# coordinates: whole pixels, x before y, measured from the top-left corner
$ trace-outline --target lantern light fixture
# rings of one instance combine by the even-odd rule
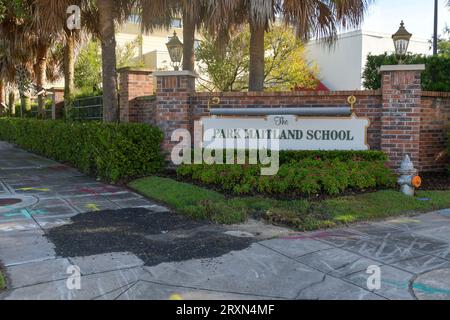
[[[407,54],[410,41],[412,34],[407,31],[406,29],[403,21],[401,21],[400,27],[399,29],[392,37],[394,44],[395,48],[395,52],[399,60],[399,64],[403,64],[404,60],[403,60],[406,56]]]
[[[174,30],[173,37],[170,37],[168,43],[166,43],[166,46],[168,50],[171,60],[171,64],[175,71],[179,71],[182,62],[183,54],[183,44],[178,37],[176,32]]]

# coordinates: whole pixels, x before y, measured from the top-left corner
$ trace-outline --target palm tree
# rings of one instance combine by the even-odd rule
[[[48,32],[40,28],[35,18],[37,11],[36,1],[32,0],[22,0],[20,1],[12,1],[6,2],[7,4],[0,26],[0,33],[3,38],[8,40],[10,48],[10,53],[14,55],[20,70],[24,71],[22,75],[26,73],[32,76],[35,80],[34,82],[38,88],[44,88],[47,78],[47,72],[48,66],[47,62],[49,50],[58,37],[58,33]],[[38,97],[38,113],[41,118],[45,118],[45,97],[41,93]],[[24,66],[31,62],[33,63],[33,70],[29,70],[29,66]]]
[[[64,102],[66,111],[69,109],[74,91],[74,76],[75,56],[74,56],[76,44],[80,41],[81,37],[80,30],[70,30],[67,26],[67,8],[71,5],[76,5],[81,6],[81,0],[61,0],[57,1],[51,0],[35,0],[34,4],[36,8],[35,19],[35,23],[40,29],[50,33],[55,33],[60,35],[60,39],[64,46],[63,51],[63,70],[65,86],[64,87]]]
[[[101,42],[102,53],[103,91],[103,103],[104,109],[103,116],[104,122],[117,122],[119,118],[118,93],[117,88],[116,54],[116,49],[115,28],[114,23],[115,19],[114,15],[116,2],[113,0],[97,0],[98,12],[98,30]]]
[[[210,0],[208,5],[209,11],[208,15],[213,25],[223,25],[225,17],[229,17],[238,12],[246,12],[246,22],[250,23],[251,37],[249,91],[262,91],[264,84],[264,39],[265,33],[278,16],[286,23],[292,25],[296,28],[299,37],[306,40],[312,37],[327,37],[330,43],[334,40],[340,27],[346,28],[357,26],[361,24],[366,9],[371,0],[253,0]]]
[[[141,14],[142,26],[145,31],[151,31],[156,27],[169,29],[171,20],[181,16],[183,21],[183,70],[194,71],[195,67],[195,34],[196,30],[204,26],[213,33],[219,29],[224,31],[215,24],[208,25],[210,20],[207,17],[210,1],[202,0],[189,0],[149,1],[136,1],[138,7],[142,8]],[[224,17],[223,21],[228,20]]]
[[[136,7],[136,0],[99,0],[95,1],[87,0],[82,0],[81,6],[83,18],[86,27],[89,32],[98,37],[101,43],[102,53],[102,67],[103,89],[103,118],[104,122],[117,122],[119,118],[118,91],[117,81],[116,58],[115,24],[121,24],[126,20]]]
[[[21,2],[10,2],[3,2],[2,13],[0,21],[0,38],[2,39],[1,58],[1,76],[3,81],[14,82],[18,83],[19,90],[21,98],[22,110],[27,107],[29,99],[26,94],[26,88],[30,82],[36,70],[35,66],[36,54],[36,36],[32,32],[28,32],[30,27],[30,16],[26,6],[29,4],[25,1]]]
[[[203,16],[203,0],[181,0],[180,3],[180,9],[183,19],[183,70],[194,71],[195,67],[195,54],[194,50],[195,38],[195,34],[196,28],[200,26]]]
[[[9,51],[9,45],[6,40],[0,40],[0,103],[4,103],[5,84],[9,82],[14,82],[15,73],[14,66],[14,61],[12,60],[12,56]]]

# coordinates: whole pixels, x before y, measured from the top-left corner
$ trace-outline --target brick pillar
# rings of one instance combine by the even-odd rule
[[[191,117],[190,98],[192,93],[195,92],[195,82],[196,74],[190,71],[166,71],[162,72],[155,72],[154,74],[157,84],[156,120],[156,124],[164,132],[164,140],[162,146],[162,150],[168,155],[167,160],[169,160],[170,154],[175,143],[170,142],[173,131],[180,129],[185,129],[191,132],[190,123]]]
[[[120,73],[119,83],[120,85],[120,121],[124,123],[135,122],[139,122],[139,117],[140,111],[132,101],[138,97],[149,96],[154,94],[154,89],[152,71],[148,69],[136,68],[123,68],[117,71]]]
[[[62,119],[64,115],[63,116],[64,102],[64,88],[58,88],[52,87],[49,91],[53,101],[52,102],[52,118],[53,120]]]
[[[382,78],[382,117],[381,140],[381,149],[386,152],[390,159],[389,166],[396,171],[400,166],[401,161],[406,154],[409,154],[415,166],[419,167],[419,162],[421,107],[421,72],[426,69],[424,65],[392,65],[381,67],[380,71]]]

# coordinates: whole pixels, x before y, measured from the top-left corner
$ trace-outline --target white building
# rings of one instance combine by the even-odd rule
[[[369,53],[376,55],[386,53],[394,53],[394,46],[391,35],[380,33],[359,30],[341,34],[336,42],[331,48],[322,40],[313,40],[306,44],[306,54],[307,58],[311,64],[317,64],[319,73],[319,80],[331,90],[358,90],[363,89],[363,83],[362,74],[364,70]],[[428,55],[432,53],[430,44],[428,40],[412,37],[408,51],[415,53]]]
[[[143,64],[143,66],[147,69],[158,71],[167,70],[172,70],[171,61],[166,45],[169,39],[173,34],[174,30],[176,32],[181,41],[183,41],[183,33],[182,18],[176,18],[172,20],[171,28],[169,30],[156,28],[151,32],[143,33],[141,29],[138,16],[132,15],[123,25],[119,26],[116,32],[116,44],[118,48],[123,47],[130,43],[136,41],[138,37],[142,37],[142,41],[135,52],[135,60]],[[53,83],[47,83],[46,88],[53,88],[62,89],[64,86],[64,77]]]

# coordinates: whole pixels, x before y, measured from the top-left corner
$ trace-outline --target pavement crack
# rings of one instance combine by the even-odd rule
[[[320,284],[324,283],[328,275],[326,274],[324,274],[322,279],[319,281],[312,283],[309,285],[303,288],[297,293],[296,300],[299,300],[300,297],[303,292],[308,289]]]
[[[187,289],[201,291],[232,294],[239,295],[254,297],[270,299],[281,299],[285,300],[288,299],[288,300],[292,298],[290,298],[279,296],[270,296],[251,293],[247,293],[231,291],[218,290],[199,287],[195,287],[183,285],[173,284],[162,282],[160,282],[144,279],[139,280],[142,282],[149,283],[157,285],[170,287]]]
[[[120,287],[104,293],[98,296],[92,298],[89,300],[98,300],[112,293],[117,291],[122,290],[119,295],[115,298],[113,299],[115,300],[124,293],[133,287],[140,280],[129,283]]]

